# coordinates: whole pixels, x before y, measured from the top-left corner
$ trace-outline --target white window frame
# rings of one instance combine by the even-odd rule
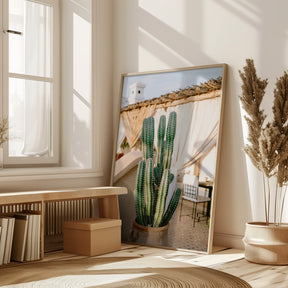
[[[53,156],[45,157],[9,157],[8,152],[8,143],[4,143],[4,167],[12,167],[17,166],[17,167],[33,165],[41,166],[54,165],[59,165],[59,129],[60,125],[59,120],[60,119],[59,114],[59,94],[60,64],[60,43],[59,6],[59,0],[32,0],[34,2],[46,5],[53,8],[53,37],[52,41],[53,45],[52,52],[52,66],[53,68],[51,77],[45,77],[31,76],[23,74],[9,73],[9,56],[8,52],[9,48],[9,34],[2,32],[9,29],[9,0],[2,0],[2,8],[1,15],[3,15],[2,20],[3,21],[2,25],[1,45],[2,51],[0,49],[2,60],[2,77],[0,76],[2,83],[2,105],[0,113],[4,116],[8,116],[9,107],[9,78],[42,81],[51,83],[52,103],[52,117],[51,126],[52,132],[50,136],[52,137]]]
[[[0,170],[0,176],[1,190],[5,192],[16,189],[43,189],[48,184],[51,189],[66,188],[77,183],[77,186],[97,186],[105,184],[105,171],[109,165],[103,161],[103,146],[103,137],[101,137],[104,129],[102,121],[104,112],[102,108],[103,102],[103,98],[99,96],[103,94],[102,88],[106,89],[101,80],[104,75],[99,63],[105,61],[102,56],[102,52],[106,44],[102,42],[103,32],[106,28],[106,19],[101,11],[106,9],[106,4],[100,0],[92,0],[92,69],[92,82],[93,112],[92,116],[93,120],[93,133],[92,142],[93,149],[91,157],[93,158],[93,164],[92,168],[78,168],[61,166],[61,159],[59,167],[45,167],[49,165],[37,165],[37,168],[33,168],[34,165],[10,165],[3,168],[10,168]],[[0,36],[0,86],[3,87],[3,76],[2,78],[3,64],[2,51],[3,45],[2,36]],[[61,14],[62,5],[60,5],[59,9],[55,10],[59,16],[56,24],[59,28],[56,35],[60,47],[61,44],[60,38],[61,32],[60,26],[61,20],[60,16]],[[0,0],[0,34],[4,30],[2,17],[3,13],[3,0]],[[61,60],[55,63],[58,65],[58,87],[61,86],[60,64]],[[0,88],[0,117],[2,116],[3,108],[2,101],[3,90]],[[56,127],[57,131],[61,131],[60,117],[57,121],[60,125]],[[47,1],[43,0],[42,3],[48,3],[55,2],[50,0]],[[61,138],[59,135],[59,147],[61,147]],[[61,103],[61,98],[56,100]],[[58,106],[58,112],[62,108]],[[56,116],[61,116],[60,112]],[[62,1],[55,0],[57,3]],[[61,50],[57,50],[61,54]]]

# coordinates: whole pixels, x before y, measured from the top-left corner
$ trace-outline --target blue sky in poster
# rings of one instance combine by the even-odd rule
[[[154,73],[150,74],[138,75],[125,76],[123,82],[123,87],[121,104],[121,108],[122,108],[128,105],[128,98],[130,94],[130,86],[136,82],[141,82],[145,84],[143,99],[142,101],[150,99],[157,98],[164,94],[170,93],[170,92],[189,87],[189,86],[198,85],[211,79],[212,78],[216,78],[223,75],[223,67],[214,67],[212,68],[193,69],[178,71],[168,72]]]

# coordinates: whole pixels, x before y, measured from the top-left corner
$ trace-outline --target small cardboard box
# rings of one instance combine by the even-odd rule
[[[121,248],[121,220],[117,219],[99,218],[97,219],[87,219],[74,221],[64,222],[63,226],[63,230],[64,252],[88,256],[94,256],[120,250]]]

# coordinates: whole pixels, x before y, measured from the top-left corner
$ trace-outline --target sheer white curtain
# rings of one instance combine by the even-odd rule
[[[47,107],[49,107],[49,95],[50,93],[49,84],[43,83],[36,84],[31,82],[26,82],[25,112],[24,135],[24,143],[22,151],[22,155],[38,156],[42,156],[47,154],[49,150],[49,124],[48,120],[49,116]]]
[[[215,144],[217,140],[218,126],[220,114],[220,97],[212,99],[194,102],[190,102],[186,104],[174,107],[170,107],[166,109],[158,109],[154,116],[156,128],[158,131],[158,126],[161,115],[166,115],[166,123],[168,123],[169,114],[174,110],[177,114],[177,118],[176,131],[171,166],[171,172],[176,176],[169,188],[167,199],[171,199],[177,182],[177,174],[186,167],[192,165],[207,153],[208,153]],[[188,176],[195,186],[199,178],[193,175],[188,175]],[[154,143],[157,148],[157,134],[155,134]]]
[[[175,160],[177,164],[177,169],[181,169],[186,168],[192,165],[197,161],[204,157],[216,144],[217,140],[219,122],[220,110],[219,112],[220,104],[220,98],[216,98],[212,99],[198,102],[194,102],[193,112],[191,122],[190,124],[191,126],[184,143],[178,146],[177,152],[178,154]]]
[[[174,143],[174,148],[171,166],[179,171],[189,165],[190,166],[210,151],[212,147],[216,144],[218,132],[218,125],[220,113],[220,97],[194,102],[190,102],[186,104],[173,107],[169,107],[166,111],[163,109],[159,109],[155,115],[155,124],[158,130],[158,125],[161,115],[165,114],[167,118],[167,123],[170,112],[174,111],[177,112],[177,118],[176,133]],[[155,137],[155,144],[157,148],[157,137]]]
[[[33,155],[42,156],[48,153],[49,149],[49,145],[50,131],[49,127],[50,101],[50,83],[37,81],[26,81],[25,90],[25,101],[24,105],[25,109],[24,132],[24,143],[22,151],[23,155]],[[25,43],[25,74],[40,76],[45,77],[50,77],[50,39],[51,33],[50,29],[51,25],[51,12],[49,7],[28,1],[25,1],[25,27],[24,31]]]
[[[120,153],[121,151],[121,145],[124,140],[126,136],[126,133],[125,128],[122,121],[121,117],[120,116],[119,122],[117,140],[117,151],[115,152]]]

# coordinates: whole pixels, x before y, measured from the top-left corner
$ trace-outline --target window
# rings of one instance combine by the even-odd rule
[[[106,10],[106,4],[100,0],[0,0],[0,31],[0,117],[9,116],[9,140],[4,146],[4,168],[14,168],[0,170],[0,182],[11,181],[26,179],[54,179],[81,177],[84,183],[97,176],[103,176],[102,149],[102,135],[105,124],[101,123],[103,113],[100,107],[103,95],[110,95],[110,86],[107,81],[103,81],[111,72],[110,68],[99,69],[99,62],[107,63],[110,59],[110,54],[100,53],[108,40],[100,41],[102,33],[102,23],[106,18],[100,16],[100,9]]]
[[[56,165],[59,161],[59,54],[59,47],[58,0],[3,0],[3,31],[2,35],[3,55],[2,59],[3,89],[2,93],[3,103],[2,113],[9,118],[9,139],[4,148],[4,165],[8,165],[51,164]]]

